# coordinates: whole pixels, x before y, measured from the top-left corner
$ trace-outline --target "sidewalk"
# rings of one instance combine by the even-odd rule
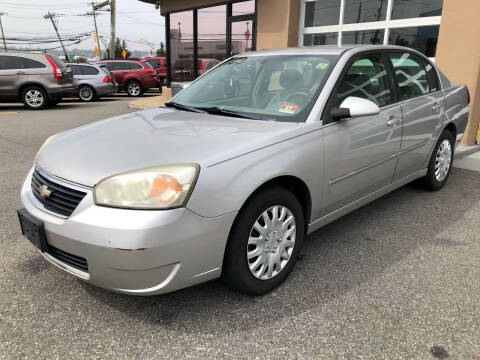
[[[130,108],[143,109],[148,109],[157,107],[162,106],[171,98],[171,89],[164,86],[162,89],[162,95],[160,96],[141,98],[130,102],[129,105]]]
[[[455,154],[454,167],[464,169],[476,171],[480,171],[480,145],[474,145],[472,146],[460,146],[455,150]]]

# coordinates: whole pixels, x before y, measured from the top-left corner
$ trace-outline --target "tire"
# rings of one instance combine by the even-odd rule
[[[433,150],[429,163],[427,175],[420,179],[419,183],[424,189],[434,191],[440,190],[446,183],[450,175],[454,157],[454,135],[446,129],[440,136]]]
[[[21,95],[22,101],[26,108],[33,110],[41,110],[45,108],[48,104],[48,96],[45,90],[38,86],[28,86],[22,91]]]
[[[285,188],[280,186],[274,186],[258,193],[248,200],[238,215],[231,230],[224,258],[222,278],[231,288],[250,295],[261,295],[271,291],[284,282],[291,272],[301,251],[305,234],[304,227],[304,215],[299,200],[289,191]],[[277,222],[278,233],[272,231],[272,227],[266,231],[264,236],[254,229],[254,225],[267,225],[262,219],[262,215],[266,215],[271,221],[276,208],[277,218],[282,220]],[[289,223],[285,220],[293,216],[294,221]],[[286,209],[285,216],[281,216],[281,209]],[[287,230],[282,233],[281,224],[285,226]],[[276,259],[274,266],[268,261]],[[250,241],[250,235],[257,238]],[[284,241],[289,238],[290,242]],[[286,245],[290,246],[287,250]]]
[[[129,81],[126,85],[126,89],[128,96],[133,97],[138,97],[142,95],[143,95],[144,92],[142,84],[139,81],[135,80],[131,80],[133,81]]]
[[[78,96],[82,102],[88,102],[95,101],[97,98],[95,90],[91,86],[87,85],[82,85],[81,87],[80,85],[78,92]]]

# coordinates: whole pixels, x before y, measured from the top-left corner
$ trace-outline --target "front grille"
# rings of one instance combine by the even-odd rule
[[[46,209],[52,212],[66,217],[70,216],[84,197],[85,197],[86,193],[71,188],[60,184],[49,179],[42,175],[39,171],[35,170],[32,177],[31,188],[34,195],[37,199],[44,207]],[[50,191],[49,196],[42,197],[40,190],[42,186],[46,186],[47,190]]]
[[[56,248],[50,245],[48,245],[47,253],[59,260],[75,268],[88,273],[88,268],[87,259],[77,256]]]

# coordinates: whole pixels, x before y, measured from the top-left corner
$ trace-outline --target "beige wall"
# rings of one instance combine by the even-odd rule
[[[480,10],[480,0],[444,0],[443,11],[436,57],[436,63],[453,83],[466,83],[470,91],[471,97],[470,117],[466,132],[462,140],[462,144],[466,145],[470,145],[474,143],[479,123],[480,115],[480,22],[479,18]]]

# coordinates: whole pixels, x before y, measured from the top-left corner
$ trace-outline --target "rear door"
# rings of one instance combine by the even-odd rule
[[[18,94],[19,86],[27,80],[27,73],[24,67],[24,62],[22,57],[5,55],[0,55],[0,96],[10,97]]]
[[[445,106],[443,93],[440,88],[435,68],[425,59],[415,54],[408,52],[392,52],[387,55],[392,64],[394,73],[394,80],[403,115],[403,133],[400,154],[395,179],[400,179],[426,167],[429,156],[441,129]]]
[[[386,186],[391,183],[394,175],[401,141],[401,110],[399,105],[394,104],[393,83],[387,71],[387,64],[383,55],[379,53],[369,53],[362,55],[358,55],[350,61],[331,95],[323,117],[324,125],[325,167],[327,181],[325,191],[325,214],[330,213]],[[347,118],[335,121],[329,115],[332,108],[339,107],[343,100],[350,96],[359,97],[373,101],[380,107],[381,113],[371,116]]]

